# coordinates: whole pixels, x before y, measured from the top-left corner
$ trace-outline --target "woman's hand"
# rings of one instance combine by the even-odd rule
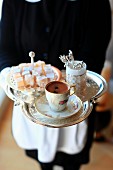
[[[104,95],[100,97],[97,101],[96,111],[100,112],[109,110],[113,110],[113,94],[112,94],[107,91]]]
[[[101,72],[102,77],[105,79],[108,84],[108,89],[106,93],[100,97],[97,101],[96,111],[100,112],[109,110],[113,109],[113,93],[112,95],[109,91],[109,83],[111,76],[111,71],[112,69],[111,62],[106,60],[103,68]]]

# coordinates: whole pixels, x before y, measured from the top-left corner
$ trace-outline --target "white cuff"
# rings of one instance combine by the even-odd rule
[[[4,90],[5,91],[7,86],[6,79],[7,76],[10,70],[10,67],[7,67],[1,71],[0,74],[0,85]]]
[[[4,77],[6,77],[10,70],[10,67],[8,67],[4,68],[1,72],[1,75]]]
[[[31,2],[32,3],[42,1],[40,0],[26,0],[24,1]]]
[[[104,64],[104,68],[112,68],[112,64],[111,61],[107,60],[105,60]]]

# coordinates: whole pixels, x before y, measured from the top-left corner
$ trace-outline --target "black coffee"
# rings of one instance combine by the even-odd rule
[[[65,84],[65,83],[57,81],[55,81],[50,83],[49,83],[46,89],[48,91],[52,93],[62,94],[68,91],[68,85]]]

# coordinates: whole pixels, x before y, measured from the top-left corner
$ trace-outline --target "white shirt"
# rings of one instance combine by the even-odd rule
[[[31,2],[32,3],[42,1],[40,0],[26,0],[24,1]]]

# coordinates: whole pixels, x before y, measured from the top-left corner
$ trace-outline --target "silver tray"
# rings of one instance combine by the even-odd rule
[[[101,96],[102,96],[107,89],[107,84],[104,78],[100,75],[94,72],[87,70],[87,74],[85,75],[87,75],[86,88],[86,95],[84,99],[84,101],[91,101],[92,103],[96,103],[96,100]],[[7,88],[6,92],[8,97],[15,101],[17,101],[22,102],[20,101],[27,103],[33,103],[35,99],[44,94],[44,92],[40,92],[35,90],[32,94],[24,94],[20,91],[12,89],[10,86],[7,86]]]
[[[18,104],[22,102],[29,103],[33,103],[35,99],[36,98],[37,98],[45,93],[43,92],[45,91],[40,91],[40,92],[36,90],[32,93],[26,94],[25,94],[20,91],[12,89],[10,86],[7,86],[6,93],[7,96],[12,100],[18,103]]]
[[[24,103],[21,105],[23,112],[30,120],[37,124],[38,124],[49,127],[58,128],[70,126],[74,125],[84,120],[88,117],[91,112],[93,108],[93,104],[91,102],[87,101],[83,102],[81,109],[75,114],[74,115],[67,118],[61,119],[54,118],[45,116],[39,112],[37,110],[34,104],[30,104]]]
[[[84,101],[82,101],[82,105],[80,110],[75,114],[72,115],[72,116],[61,119],[59,119],[52,117],[47,116],[39,112],[35,106],[35,103],[36,99],[44,95],[44,93],[38,94],[37,96],[36,90],[34,94],[30,95],[23,95],[20,91],[14,90],[9,86],[7,86],[7,92],[6,92],[8,96],[9,97],[13,100],[16,101],[16,104],[20,104],[20,105],[22,108],[24,114],[32,121],[38,124],[44,125],[45,126],[57,128],[71,126],[80,122],[84,120],[88,117],[91,112],[93,107],[93,103],[96,103],[98,98],[104,94],[104,93],[107,89],[107,84],[104,78],[100,75],[94,72],[88,70],[87,73],[86,93],[86,95]]]
[[[93,103],[96,103],[97,99],[103,95],[107,90],[108,86],[106,80],[100,75],[99,74],[92,71],[89,71],[88,69],[87,74],[87,80],[86,84],[87,88],[86,93],[85,100],[89,100]]]

